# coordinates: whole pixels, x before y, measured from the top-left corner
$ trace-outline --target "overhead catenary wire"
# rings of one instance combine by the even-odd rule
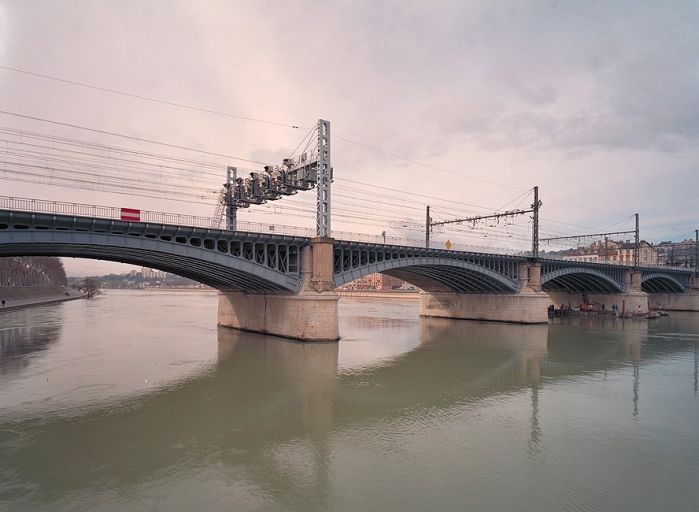
[[[3,142],[21,144],[29,144],[26,139],[46,142],[54,144],[49,149],[58,149],[57,144],[64,146],[76,148],[89,148],[98,151],[107,151],[110,155],[114,153],[119,154],[129,155],[133,157],[139,157],[178,162],[179,164],[199,167],[220,169],[222,162],[209,162],[205,160],[195,160],[187,159],[169,154],[151,152],[90,141],[84,139],[72,138],[62,136],[46,134],[20,129],[16,129],[5,127],[0,127],[0,132],[9,137],[13,136],[17,139],[4,139]]]
[[[0,69],[16,72],[30,76],[96,90],[150,102],[157,103],[200,112],[282,127],[296,129],[303,128],[298,125],[266,120],[249,116],[224,112],[217,110],[185,104],[117,90],[83,82],[54,76],[4,65],[0,65]],[[522,188],[456,172],[452,170],[418,161],[404,156],[343,137],[333,133],[332,138],[381,154],[405,161],[410,163],[471,180],[510,188],[523,190]]]
[[[210,114],[270,125],[294,129],[309,128],[293,124],[269,120],[192,105],[123,91],[80,81],[0,64],[0,69],[14,72],[37,78],[58,82],[74,86],[96,90],[103,92],[194,111],[198,111]],[[498,186],[521,190],[525,189],[511,185],[464,174],[456,171],[416,160],[379,148],[341,136],[334,132],[330,135],[336,139],[371,151],[405,161],[409,163],[441,172],[458,176],[464,178]],[[547,196],[550,200],[587,210],[618,216],[624,216],[625,214],[597,209],[552,196]]]
[[[258,161],[217,153],[165,143],[139,138],[138,137],[124,136],[129,139],[154,144],[159,144],[170,148],[183,149],[188,151],[192,151],[203,154],[225,158],[231,158],[238,159],[260,164],[265,163]],[[123,136],[120,134],[116,134],[102,130],[96,130],[66,123],[55,123],[75,128],[86,129],[105,134],[112,135]],[[215,194],[215,190],[200,190],[203,196],[196,196],[198,197],[202,197],[208,194]],[[155,166],[155,164],[146,164],[142,162],[132,162],[133,164],[138,166],[151,165]],[[475,206],[485,210],[492,210],[489,208],[481,206]],[[119,170],[123,172],[128,170],[123,166]],[[355,180],[354,180],[355,183],[370,186],[369,184],[364,184]],[[26,117],[34,119],[39,119],[28,116],[20,116],[21,117]],[[217,178],[219,177],[213,173],[208,173]],[[82,163],[89,166],[89,162],[82,162]],[[80,162],[73,161],[72,163],[76,164]],[[56,121],[47,120],[47,122],[54,122]],[[197,169],[197,173],[203,172]],[[517,200],[516,198],[507,204]],[[34,156],[40,157],[43,155],[35,155]],[[144,181],[142,178],[137,181]],[[462,204],[464,203],[453,202],[458,204]],[[5,113],[7,112],[0,111],[0,113]],[[160,166],[160,168],[164,167],[168,166]],[[58,178],[54,177],[54,179],[62,179]],[[87,180],[83,180],[84,184]],[[151,188],[150,192],[154,192]],[[91,155],[96,157],[98,155]],[[166,193],[162,191],[159,193]],[[142,171],[142,169],[137,169]]]
[[[118,133],[74,124],[57,121],[49,119],[2,110],[0,110],[0,114],[3,114],[36,121],[83,130],[110,136],[118,137],[134,141],[159,145],[165,147],[193,152],[207,155],[220,157],[264,165],[268,165],[271,163],[257,160],[248,159],[243,157],[214,152],[165,142]],[[355,180],[347,180],[357,183],[362,183]],[[510,187],[515,188],[522,190],[518,187]],[[486,207],[479,207],[484,209]]]
[[[193,184],[198,184],[205,182],[201,176],[191,175],[174,175],[170,172],[163,173],[163,168],[153,168],[130,164],[121,163],[117,169],[106,162],[95,160],[85,160],[73,157],[69,158],[37,152],[22,150],[18,151],[12,150],[4,150],[0,149],[0,153],[17,158],[17,166],[27,161],[56,162],[60,164],[69,164],[74,166],[79,169],[85,169],[109,171],[115,172],[117,176],[138,176],[142,181],[153,181],[146,177],[153,176],[162,178],[157,182],[168,184],[162,180],[167,177],[171,184],[173,180],[186,181]],[[218,185],[220,181],[208,180],[211,185]],[[107,174],[102,173],[98,176],[111,177]],[[66,172],[71,171],[66,168]]]
[[[379,215],[368,215],[365,210],[353,208],[348,209],[342,208],[337,208],[337,218],[351,219],[355,222],[359,221],[374,220],[374,225],[385,225],[386,221],[390,221],[403,227],[414,227],[420,224],[420,220],[412,219],[402,213],[399,215],[388,215],[384,212]],[[142,185],[142,180],[136,180],[135,184],[125,187],[123,182],[118,185],[119,188],[137,188]],[[200,197],[199,194],[214,193],[214,188],[210,190],[197,191],[194,197]],[[306,208],[300,208],[306,214],[311,213],[313,209],[311,205]],[[113,183],[107,183],[111,192],[116,185]],[[390,209],[380,208],[381,211],[391,213]],[[511,235],[507,235],[511,238],[521,238]],[[54,176],[53,179],[61,179],[62,177],[58,177]],[[87,180],[78,180],[83,184]],[[491,238],[495,238],[497,235],[491,234]],[[147,191],[153,192],[152,188]],[[100,175],[100,179],[105,178]],[[165,192],[160,189],[160,193]],[[188,197],[192,197],[191,193]],[[472,236],[472,233],[467,234]]]
[[[87,83],[21,69],[4,65],[0,65],[0,69],[11,71],[35,77],[63,83],[71,85],[100,91],[132,98],[172,106],[189,110],[196,111],[248,121],[281,127],[294,129],[298,129],[302,127],[292,124],[266,120],[234,113],[222,112],[217,110],[170,101],[118,90]]]
[[[192,169],[176,166],[164,165],[162,161],[184,161],[180,158],[173,158],[168,155],[157,153],[138,151],[88,142],[83,139],[78,139],[54,136],[21,130],[7,129],[3,131],[12,132],[22,138],[21,145],[44,150],[44,153],[37,152],[30,155],[39,158],[72,163],[77,165],[81,164],[98,167],[98,162],[105,159],[118,164],[118,172],[122,173],[126,170],[141,170],[145,167],[152,168],[162,171],[163,169],[178,170],[195,173],[198,180],[205,174],[211,176],[213,180],[219,181],[219,173],[202,171],[199,167],[199,161],[184,160],[188,163],[193,163],[198,166]],[[67,153],[90,156],[96,160],[92,161],[84,161],[73,158],[69,159],[63,156]],[[155,160],[151,162],[141,160],[137,161],[130,158],[119,158],[115,154],[122,154],[142,156]],[[30,144],[26,139],[38,139],[54,142],[53,146],[49,147],[44,144]],[[107,151],[108,155],[102,155],[83,150],[85,146],[97,148],[101,151]],[[61,146],[56,146],[55,142],[81,148],[81,150],[67,149]],[[396,200],[412,203],[408,200],[395,196],[391,196]],[[203,162],[207,168],[215,168],[214,164]],[[60,152],[60,159],[53,156],[54,152]],[[9,139],[1,139],[8,143],[18,143]],[[29,156],[30,152],[24,149],[24,154]],[[366,190],[358,192],[366,195]],[[143,173],[138,180],[144,179]],[[338,197],[342,196],[341,192]]]
[[[94,128],[33,116],[2,110],[0,110],[0,114],[2,114],[35,121],[43,122],[55,125],[67,127],[126,139],[134,141],[158,145],[165,147],[219,157],[263,165],[267,165],[270,163],[227,154],[226,154],[180,145],[139,137]]]

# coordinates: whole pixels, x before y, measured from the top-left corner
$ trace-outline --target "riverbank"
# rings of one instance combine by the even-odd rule
[[[86,295],[76,292],[70,292],[66,296],[66,292],[62,292],[49,295],[24,297],[13,297],[9,294],[0,296],[0,300],[5,300],[5,306],[0,305],[0,313],[7,311],[14,311],[20,309],[43,305],[51,304],[86,298]]]

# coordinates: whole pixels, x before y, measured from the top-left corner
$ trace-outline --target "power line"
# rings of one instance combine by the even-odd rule
[[[204,177],[206,173],[187,169],[182,169],[186,174],[179,172],[175,168],[125,159],[103,158],[96,154],[97,158],[79,158],[85,154],[68,150],[60,149],[53,151],[37,151],[33,149],[35,145],[21,145],[17,148],[11,147],[0,149],[0,153],[20,159],[16,164],[21,165],[26,160],[47,162],[51,161],[66,164],[71,164],[80,168],[87,168],[93,170],[103,169],[105,171],[98,176],[104,178],[114,175],[121,177],[125,174],[137,175],[140,181],[154,181],[143,176],[154,176],[160,179],[155,182],[170,185],[163,181],[164,176],[169,179],[184,180],[190,183],[206,181]],[[209,179],[209,183],[215,183]]]
[[[2,65],[0,65],[0,69],[3,69],[31,76],[91,89],[97,90],[110,93],[151,102],[158,103],[194,111],[198,111],[206,113],[270,125],[294,129],[299,129],[300,127],[296,125],[255,118],[238,114],[228,113],[219,111],[161,99],[130,93],[95,85],[57,77]]]
[[[118,169],[112,165],[107,165],[111,162],[103,160],[80,159],[72,155],[67,157],[59,154],[33,151],[23,148],[14,150],[6,149],[4,150],[0,149],[0,153],[19,158],[26,158],[33,160],[59,162],[92,169],[103,169],[107,171],[115,171],[117,175],[138,173],[139,179],[143,180],[143,176],[156,176],[163,177],[163,170],[167,171],[173,169],[166,167],[157,167],[153,168],[141,165],[138,161],[119,160],[120,162]],[[165,176],[171,179],[184,180],[201,183],[203,177],[198,175],[193,176],[180,173],[169,173]],[[168,185],[162,179],[158,182]],[[210,180],[208,182],[219,184],[219,181],[214,182]],[[110,174],[103,174],[101,176],[108,177]],[[17,163],[21,165],[22,161]]]
[[[404,228],[417,225],[421,226],[421,220],[415,220],[414,216],[404,214],[391,209],[372,207],[372,213],[368,213],[361,205],[359,210],[355,208],[336,208],[338,218],[354,219],[354,224],[377,225],[385,227],[387,221],[400,225]],[[120,183],[104,182],[105,179],[110,179],[109,175],[89,173],[72,170],[73,173],[82,174],[94,178],[90,180],[76,180],[74,176],[54,176],[47,177],[54,185],[56,180],[78,182],[83,186],[79,187],[84,189],[84,184],[91,184],[93,189],[98,186],[107,191],[114,192],[114,187],[138,190],[139,194],[134,195],[149,196],[153,194],[143,194],[141,190],[146,183],[153,183],[142,178],[130,179],[120,176],[111,179]],[[188,186],[186,195],[180,191],[180,195],[205,199],[208,195],[211,199],[217,188],[212,184],[210,189]],[[152,193],[161,194],[160,198],[172,198],[172,193],[184,187],[169,183],[155,182],[162,190],[146,189]],[[86,163],[79,161],[60,158],[60,162],[82,166],[86,166],[90,169],[104,167],[90,162]],[[69,170],[56,167],[37,167],[21,162],[11,162],[15,165],[24,165],[24,174],[27,167],[55,170],[65,173]],[[30,155],[31,158],[43,160],[56,160],[51,156],[44,154],[38,156]],[[305,209],[299,210],[308,215],[314,210],[309,204]],[[359,223],[359,221],[375,220],[374,224]],[[398,205],[399,208],[416,210],[417,209]],[[471,237],[477,234],[470,232],[465,232]],[[506,234],[508,238],[521,238]],[[491,238],[496,238],[494,234],[490,232]],[[120,172],[125,169],[121,166],[118,171]],[[18,173],[9,169],[9,173]],[[351,198],[355,200],[366,201],[361,199]],[[132,182],[132,185],[123,182]],[[377,212],[387,212],[382,214]],[[504,235],[499,237],[504,239]]]
[[[0,65],[0,69],[11,71],[35,77],[76,86],[142,100],[210,114],[276,126],[296,129],[303,128],[297,125],[272,121],[235,114],[223,112],[216,110],[175,102],[127,92],[54,76],[2,65]],[[462,174],[452,170],[429,164],[405,157],[401,155],[370,146],[333,133],[332,137],[347,143],[381,154],[402,160],[410,163],[475,181],[514,189],[525,190],[519,187]]]
[[[156,103],[222,116],[271,125],[296,129],[301,128],[297,125],[277,122],[214,110],[141,95],[117,90],[77,81],[7,66],[0,64],[0,69],[3,69],[31,76],[114,94]],[[467,175],[448,169],[412,159],[334,134],[332,137],[347,143],[381,154],[402,160],[410,163],[475,181],[520,190],[525,190],[519,187]],[[246,161],[261,163],[249,160],[237,158]],[[108,132],[99,131],[99,132],[114,135]]]
[[[452,170],[418,161],[401,155],[373,147],[335,134],[333,137],[344,142],[381,154],[395,158],[409,163],[460,177],[471,180],[489,184],[518,190],[525,190],[525,189],[511,185],[492,181],[463,174]]]
[[[419,197],[458,205],[467,206],[484,210],[491,210],[491,208],[467,203],[444,199],[436,198],[433,196],[411,192],[393,187],[388,187],[370,184],[352,179],[336,177],[335,180],[348,182],[367,186],[373,188],[396,192],[416,197]]]
[[[240,157],[207,151],[178,145],[116,133],[57,121],[5,111],[0,111],[3,114],[55,124],[99,133],[157,145],[215,156],[260,164],[265,164],[265,162],[247,159]],[[373,188],[380,188],[395,191],[395,189],[366,184],[355,180],[346,180],[346,181],[369,186]],[[402,191],[404,193],[418,197],[437,199],[429,196]],[[467,205],[467,203],[439,199],[440,202],[444,202],[461,205]],[[468,205],[480,209],[489,210],[489,208],[477,205]],[[47,136],[52,139],[60,139],[57,137]],[[108,146],[101,146],[108,148],[113,149]],[[204,171],[196,171],[198,174]],[[301,142],[308,137],[308,134]],[[213,176],[213,173],[208,173]]]
[[[103,130],[67,123],[57,121],[8,111],[0,110],[0,114],[3,114],[36,121],[93,132],[105,135],[113,136],[135,141],[149,143],[171,148],[230,159],[243,161],[263,165],[269,165],[269,162],[264,162],[241,157],[208,151],[179,145],[162,142]]]
[[[133,195],[141,195],[140,192],[148,192],[160,194],[168,197],[159,197],[165,199],[171,197],[173,193],[177,193],[182,197],[200,197],[203,199],[207,193],[213,195],[217,192],[214,189],[210,190],[199,188],[200,194],[189,192],[177,192],[177,188],[183,188],[182,186],[172,185],[165,186],[175,190],[158,190],[144,187],[144,183],[140,180],[129,179],[112,176],[105,177],[115,181],[112,183],[106,182],[101,183],[92,179],[80,178],[73,176],[62,176],[41,174],[37,172],[30,172],[31,168],[40,171],[50,171],[76,174],[88,177],[105,178],[96,174],[79,171],[64,169],[57,167],[37,165],[37,164],[20,163],[4,160],[0,160],[0,164],[20,166],[20,170],[9,169],[6,167],[2,170],[6,175],[9,174],[19,175],[12,181],[28,181],[23,179],[24,175],[30,175],[49,180],[49,185],[52,181],[73,182],[80,183],[85,185],[90,184],[94,186],[90,189],[95,191],[95,185],[99,185],[102,190],[110,191],[114,188],[129,189]],[[125,180],[127,182],[137,182],[132,185],[124,184]],[[184,190],[192,190],[189,186]],[[153,197],[149,195],[143,197]]]
[[[55,143],[82,148],[86,147],[97,150],[108,151],[111,153],[122,153],[134,156],[140,156],[153,159],[164,160],[204,167],[220,169],[223,164],[213,163],[202,160],[190,160],[161,153],[153,153],[134,149],[108,145],[72,138],[4,127],[0,127],[0,133],[4,133],[9,136],[15,135],[20,141],[4,140],[2,141],[19,144],[29,144],[23,139],[30,139]],[[52,146],[48,149],[58,149]]]
[[[88,190],[94,191],[93,182],[87,180],[73,179],[70,185],[58,183],[47,183],[39,178],[46,178],[45,175],[23,171],[18,177],[11,178],[0,176],[0,180],[6,180],[16,182],[30,183],[55,187],[75,189]],[[197,200],[179,198],[170,195],[166,197],[159,195],[147,194],[142,191],[127,191],[112,189],[102,191],[105,193],[123,195],[133,198],[134,196],[153,199],[165,200],[183,203],[201,205],[201,200],[198,196]],[[31,179],[27,176],[34,176],[36,179]],[[4,172],[13,172],[11,171],[1,170]]]
[[[297,125],[267,120],[190,105],[117,90],[73,80],[7,66],[0,64],[0,69],[11,71],[35,77],[123,96],[185,109],[270,125],[295,129],[306,128]],[[504,183],[497,182],[460,173],[455,171],[416,160],[335,134],[331,137],[362,148],[416,165],[468,179],[497,186],[521,190],[525,189]],[[624,214],[597,209],[551,196],[546,197],[551,200],[586,210],[618,216],[624,216]],[[235,157],[225,157],[266,165],[266,163]],[[111,133],[94,130],[103,133]],[[77,127],[83,129],[87,128]]]
[[[608,215],[620,216],[625,216],[628,214],[616,212],[611,212],[590,207],[591,206],[584,206],[576,203],[561,199],[559,199],[553,196],[547,195],[546,198],[563,204],[567,204],[584,210],[607,214]]]
[[[422,206],[430,205],[439,206],[450,209],[450,211],[457,213],[472,214],[473,210],[466,210],[456,209],[451,205],[469,207],[489,211],[496,211],[493,208],[440,198],[424,194],[420,194],[394,188],[384,187],[346,178],[335,177],[336,181],[344,181],[365,186],[372,189],[376,188],[394,192],[399,192],[406,195],[423,198]],[[416,204],[414,201],[402,198],[359,189],[351,189],[363,194],[369,195],[382,198],[386,198]],[[594,229],[593,227],[570,223],[543,217],[541,219],[548,222],[584,229]],[[519,197],[524,197],[530,189],[525,192]],[[445,203],[443,206],[437,203]],[[516,198],[511,202],[517,201]],[[425,199],[429,200],[429,202],[423,200]]]

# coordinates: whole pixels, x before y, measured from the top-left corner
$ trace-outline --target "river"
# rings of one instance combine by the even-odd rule
[[[699,509],[699,407],[697,374],[699,359],[699,314],[680,313],[654,320],[567,318],[545,327],[418,318],[417,301],[341,299],[339,344],[304,344],[216,327],[216,294],[205,291],[110,291],[96,298],[3,313],[0,318],[0,510],[62,511],[75,510],[106,511],[462,511],[695,511]]]

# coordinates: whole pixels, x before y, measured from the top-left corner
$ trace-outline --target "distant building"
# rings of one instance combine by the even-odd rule
[[[341,290],[374,291],[401,290],[405,290],[412,288],[410,284],[400,279],[380,273],[373,273],[357,279],[340,287]]]
[[[634,257],[635,243],[627,241],[622,243],[614,243],[617,247],[609,252],[604,261],[617,262],[630,265],[634,264]],[[639,265],[658,265],[658,257],[656,249],[652,245],[645,241],[639,241]]]
[[[695,240],[686,239],[680,242],[662,242],[657,245],[658,259],[661,265],[680,266],[696,268],[696,251]]]
[[[573,261],[592,262],[596,262],[600,261],[600,256],[596,254],[578,254],[574,255],[566,255],[561,258],[567,260]]]
[[[634,257],[635,243],[627,240],[623,242],[608,240],[604,241],[600,240],[592,243],[588,246],[580,247],[573,249],[548,254],[566,260],[590,262],[612,262],[627,265],[633,265],[634,261]],[[656,265],[659,263],[658,250],[651,244],[645,241],[639,241],[639,265]]]
[[[167,273],[163,271],[155,270],[150,268],[142,267],[140,274],[141,279],[164,279],[167,277]]]

